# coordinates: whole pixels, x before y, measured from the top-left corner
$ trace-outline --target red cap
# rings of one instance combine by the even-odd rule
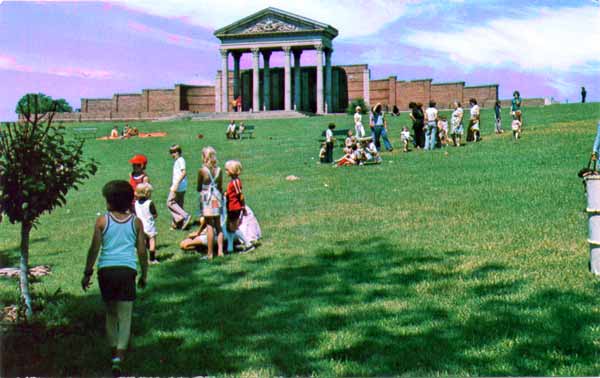
[[[141,154],[138,154],[129,160],[129,163],[134,164],[146,165],[148,161],[146,157],[147,156],[145,156]]]

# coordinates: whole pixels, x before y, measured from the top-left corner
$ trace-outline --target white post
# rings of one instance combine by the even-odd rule
[[[221,112],[228,112],[229,99],[228,96],[228,58],[229,52],[225,49],[220,50],[221,54],[222,62],[221,61],[222,67],[221,72],[222,76],[221,93],[222,97],[221,98]]]
[[[251,49],[253,62],[253,100],[252,104],[253,112],[260,112],[259,93],[259,50],[260,49],[256,48]]]
[[[288,45],[283,47],[284,55],[284,111],[291,111],[291,53],[291,49]]]
[[[364,72],[363,73],[363,98],[365,102],[365,104],[370,105],[370,72],[368,68],[365,68]]]
[[[317,114],[324,114],[324,95],[323,91],[324,87],[323,78],[323,45],[316,45],[316,65],[317,75],[316,79],[317,83],[317,105],[316,103]]]

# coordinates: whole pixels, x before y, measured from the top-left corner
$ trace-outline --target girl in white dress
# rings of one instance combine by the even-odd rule
[[[357,106],[355,109],[354,119],[356,136],[357,138],[361,138],[364,137],[365,133],[364,127],[362,123],[361,107]]]

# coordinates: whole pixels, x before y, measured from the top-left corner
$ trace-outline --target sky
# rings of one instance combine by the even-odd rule
[[[219,41],[212,35],[215,30],[270,6],[329,24],[340,31],[334,42],[333,65],[368,63],[372,80],[396,76],[399,81],[431,78],[435,83],[465,81],[467,85],[499,84],[500,99],[510,98],[513,90],[518,89],[523,97],[551,97],[560,102],[580,100],[581,85],[586,87],[589,101],[600,101],[600,0],[444,0],[307,0],[292,2],[285,0],[239,0],[217,1],[194,0],[60,1],[0,1],[0,121],[16,120],[14,109],[20,97],[26,93],[41,92],[56,98],[64,98],[75,108],[80,108],[80,98],[109,98],[115,93],[140,93],[143,88],[173,88],[176,83],[214,85],[216,72],[220,68]],[[302,55],[302,64],[314,64],[314,54],[307,52]],[[242,58],[242,68],[251,68],[250,53]],[[271,66],[282,65],[282,57],[275,53]]]

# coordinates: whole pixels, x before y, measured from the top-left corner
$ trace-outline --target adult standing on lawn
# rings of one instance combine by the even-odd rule
[[[430,101],[428,107],[425,112],[427,120],[427,125],[425,133],[425,150],[433,150],[436,145],[436,139],[438,131],[437,125],[438,117],[438,112],[435,101]]]
[[[387,151],[393,151],[393,148],[388,138],[387,133],[387,121],[382,110],[382,103],[377,103],[372,109],[370,120],[370,125],[372,132],[375,145],[379,152],[381,148],[380,138],[383,138],[384,145]]]
[[[424,123],[424,114],[421,103],[410,102],[408,107],[412,110],[410,111],[409,116],[413,122],[414,142],[416,148],[424,148],[425,144]]]
[[[581,87],[581,102],[584,103],[586,102],[586,97],[587,93],[585,87]]]

